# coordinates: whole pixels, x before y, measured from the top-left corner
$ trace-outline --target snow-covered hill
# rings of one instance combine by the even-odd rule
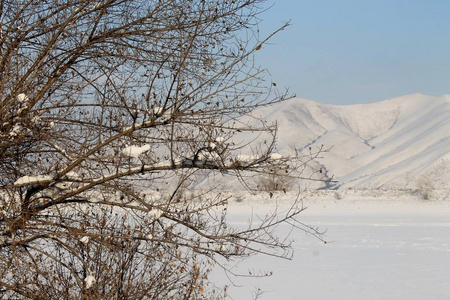
[[[304,99],[296,98],[254,111],[253,116],[265,118],[269,123],[276,122],[279,128],[277,150],[284,155],[292,153],[293,149],[302,150],[324,146],[333,148],[320,162],[326,169],[328,174],[334,174],[340,188],[415,188],[418,178],[428,178],[437,188],[450,187],[450,119],[450,95],[435,97],[418,94],[413,94],[376,103],[345,106],[328,105]]]

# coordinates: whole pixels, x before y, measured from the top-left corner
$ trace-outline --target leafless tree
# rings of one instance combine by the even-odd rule
[[[241,122],[239,117],[258,107],[283,100],[287,97],[272,91],[273,85],[264,83],[262,70],[255,66],[253,56],[268,40],[259,38],[257,29],[260,0],[242,0],[0,0],[0,294],[3,298],[58,299],[184,299],[221,297],[220,292],[209,286],[207,275],[217,256],[232,257],[244,256],[274,248],[284,250],[290,247],[271,233],[271,228],[285,221],[294,222],[303,207],[295,206],[283,216],[272,215],[246,229],[237,230],[225,222],[227,199],[216,191],[188,191],[197,176],[206,176],[212,172],[240,177],[245,172],[268,174],[302,164],[303,156],[280,157],[274,153],[276,127],[263,124],[257,128]],[[234,142],[233,135],[248,130],[269,132],[273,138],[260,144]],[[296,222],[300,229],[316,234],[315,230]],[[255,155],[245,157],[241,154],[250,149]]]

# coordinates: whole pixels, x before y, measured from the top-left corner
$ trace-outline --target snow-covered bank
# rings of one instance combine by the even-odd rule
[[[312,212],[319,212],[332,209],[343,211],[364,210],[368,211],[375,210],[391,210],[396,208],[400,209],[423,210],[429,209],[438,211],[442,210],[450,212],[450,190],[434,190],[431,198],[425,200],[420,190],[366,190],[342,189],[340,190],[305,190],[298,192],[291,192],[285,193],[280,191],[271,193],[265,192],[251,193],[243,191],[226,191],[220,192],[225,196],[230,197],[231,209],[238,210],[245,207],[252,207],[257,210],[265,210],[270,209],[276,206],[284,207],[288,207],[297,199]]]

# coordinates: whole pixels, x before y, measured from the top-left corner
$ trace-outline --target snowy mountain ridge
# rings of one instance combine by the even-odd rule
[[[265,119],[270,123],[276,122],[278,126],[277,150],[286,156],[295,149],[300,150],[312,147],[332,147],[331,152],[325,154],[320,163],[327,170],[327,174],[334,174],[340,188],[414,188],[417,177],[428,177],[441,188],[449,185],[450,179],[450,138],[450,95],[435,97],[418,94],[412,94],[375,103],[343,106],[329,105],[305,99],[295,98],[267,107],[256,110],[251,115]]]

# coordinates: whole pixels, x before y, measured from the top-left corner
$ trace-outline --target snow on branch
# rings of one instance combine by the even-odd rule
[[[51,176],[47,175],[40,175],[38,176],[23,176],[19,178],[14,182],[14,186],[18,187],[23,186],[37,184],[47,183],[52,181],[53,179]]]
[[[122,150],[122,154],[128,157],[137,157],[142,154],[150,150],[151,149],[151,145],[150,144],[146,144],[142,146],[128,146]]]

